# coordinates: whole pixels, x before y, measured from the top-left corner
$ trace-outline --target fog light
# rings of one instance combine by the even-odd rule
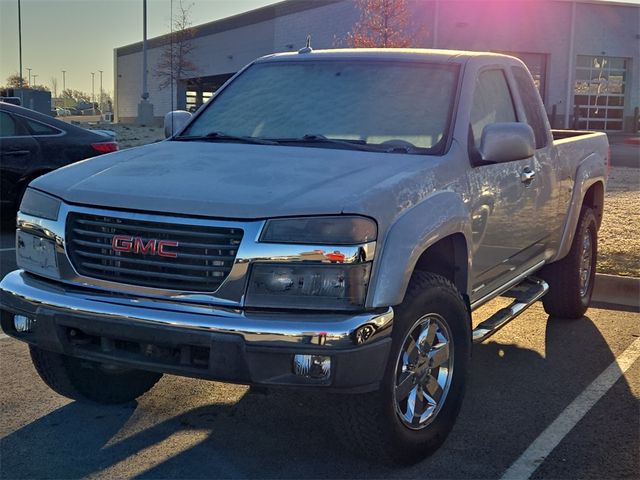
[[[362,344],[366,342],[375,334],[376,330],[376,326],[371,324],[365,324],[357,329],[355,333],[355,344]]]
[[[14,315],[14,327],[17,332],[23,333],[27,332],[31,332],[35,323],[35,320],[30,318],[23,315]]]
[[[301,376],[314,379],[325,379],[330,376],[331,360],[329,356],[311,355],[307,355],[295,354],[293,362],[293,369],[295,374]]]

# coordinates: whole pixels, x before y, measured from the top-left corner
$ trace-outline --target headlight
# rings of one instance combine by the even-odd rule
[[[267,264],[255,263],[252,268],[245,304],[250,307],[272,307],[283,308],[340,310],[345,309],[358,309],[363,307],[369,281],[370,263],[330,265],[288,264]]]
[[[306,217],[270,220],[266,223],[260,239],[261,242],[315,245],[353,245],[366,243],[376,240],[377,232],[377,227],[375,222],[369,218],[357,216],[332,216],[330,217]]]
[[[22,213],[36,217],[53,220],[57,220],[59,211],[61,204],[60,200],[36,190],[28,188],[25,193],[21,201],[20,210]]]
[[[255,262],[251,269],[244,305],[251,307],[338,310],[356,310],[364,307],[370,275],[371,265],[377,232],[377,224],[371,219],[359,216],[318,216],[268,220],[259,239],[261,243],[279,243],[278,249],[292,250],[291,244],[306,245],[293,255],[280,255],[287,258],[287,263],[280,262],[276,255],[265,255],[272,263]],[[265,253],[276,247],[264,245]]]

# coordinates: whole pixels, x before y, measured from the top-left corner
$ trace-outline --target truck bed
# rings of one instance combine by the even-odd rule
[[[554,140],[559,140],[576,137],[590,135],[599,132],[580,130],[573,130],[555,129],[551,129],[552,135]]]

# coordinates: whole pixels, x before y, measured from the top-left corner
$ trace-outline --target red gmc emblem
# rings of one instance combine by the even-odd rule
[[[168,247],[177,247],[179,242],[162,240],[150,239],[145,243],[145,241],[139,237],[121,235],[117,235],[112,238],[111,246],[114,251],[121,252],[127,252],[136,254],[151,255],[156,255],[164,257],[175,258],[178,256],[177,252],[165,250]]]

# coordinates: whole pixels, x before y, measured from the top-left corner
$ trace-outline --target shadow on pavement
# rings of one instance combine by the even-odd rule
[[[42,417],[1,440],[1,478],[75,478],[103,474],[108,477],[165,478],[375,478],[390,477],[485,478],[498,477],[584,388],[596,378],[615,358],[590,318],[575,321],[548,319],[547,324],[544,357],[534,351],[496,342],[476,346],[465,402],[458,423],[443,448],[430,458],[413,467],[400,469],[372,464],[345,453],[331,427],[331,410],[324,396],[281,392],[262,394],[248,393],[235,404],[212,404],[158,421],[166,412],[156,412],[151,408],[141,414],[146,420],[135,419],[137,404],[114,407],[103,407],[75,402]],[[606,461],[623,471],[637,471],[637,456],[618,457],[611,451],[624,428],[637,453],[640,444],[637,431],[628,418],[612,425],[614,429],[586,433],[599,448],[594,448],[579,458],[580,465],[563,465],[578,477],[597,476]],[[618,381],[616,403],[637,405],[627,383],[624,379]],[[202,439],[183,448],[168,441],[177,432],[199,434]],[[153,449],[162,442],[168,443],[161,452]],[[118,470],[108,470],[121,462],[125,464]],[[558,476],[557,470],[551,469],[547,476]],[[148,426],[136,429],[134,425],[146,422]]]

